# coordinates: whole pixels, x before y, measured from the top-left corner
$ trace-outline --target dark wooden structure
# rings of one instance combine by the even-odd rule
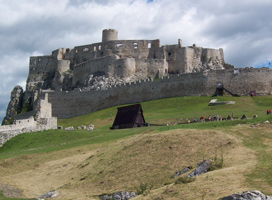
[[[139,104],[134,104],[136,105],[132,105],[123,107],[116,108],[118,109],[118,111],[111,129],[117,129],[128,128],[141,127],[146,126],[146,123],[143,115],[143,111],[141,105]]]
[[[214,95],[212,96],[223,96],[224,95],[224,91],[228,92],[230,95],[237,97],[239,97],[239,95],[238,94],[234,94],[225,88],[222,83],[218,83],[216,86],[216,90]]]

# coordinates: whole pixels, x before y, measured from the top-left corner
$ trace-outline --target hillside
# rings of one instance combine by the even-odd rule
[[[272,115],[266,115],[266,110],[271,108],[272,96],[258,97],[238,97],[224,96],[216,99],[223,101],[233,100],[237,102],[233,105],[207,106],[212,97],[182,97],[165,99],[142,103],[145,119],[151,124],[158,124],[165,125],[170,122],[172,126],[151,126],[142,128],[118,130],[110,130],[117,110],[115,107],[74,118],[59,120],[59,125],[66,127],[72,125],[76,127],[80,125],[87,125],[91,123],[95,125],[95,131],[77,130],[73,132],[66,132],[62,130],[49,131],[19,135],[6,143],[0,150],[0,187],[5,193],[17,197],[35,198],[51,190],[57,190],[60,194],[53,199],[98,199],[98,195],[112,193],[123,190],[136,192],[142,186],[146,186],[144,194],[133,199],[218,199],[236,192],[242,192],[246,190],[259,190],[267,195],[271,195],[272,181],[272,168],[271,164],[272,138],[271,124],[263,124],[267,120],[272,121]],[[177,170],[181,170],[188,166],[195,168],[197,164],[204,159],[215,159],[222,160],[223,166],[199,176],[191,183],[182,183],[173,178]],[[234,113],[235,117],[240,117],[244,114],[250,119],[240,120],[198,123],[186,123],[196,117],[220,114],[225,117]],[[17,199],[15,198],[5,198],[0,195],[0,199]],[[260,116],[253,119],[253,115]]]

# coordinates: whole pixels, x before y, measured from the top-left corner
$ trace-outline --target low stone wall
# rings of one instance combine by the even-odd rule
[[[90,91],[82,91],[78,90],[72,91],[53,92],[49,93],[49,100],[52,104],[52,116],[60,118],[69,118],[89,113],[106,108],[119,105],[134,103],[172,97],[185,96],[204,96],[213,95],[215,92],[217,83],[223,83],[225,88],[236,94],[243,95],[249,95],[250,90],[255,90],[257,95],[268,95],[272,94],[272,70],[267,68],[262,69],[244,68],[246,69],[226,70],[220,70],[205,72],[177,75],[166,77],[159,81],[146,81],[129,83],[112,88],[108,90]]]
[[[14,137],[21,134],[25,133],[36,132],[52,129],[57,129],[57,118],[54,117],[50,118],[44,118],[40,119],[39,124],[36,123],[33,118],[31,118],[23,120],[19,120],[21,123],[17,123],[19,121],[16,121],[16,123],[16,124],[4,126],[0,126],[0,147],[9,140]],[[29,123],[26,122],[29,120]],[[23,124],[22,121],[23,121],[24,121]]]

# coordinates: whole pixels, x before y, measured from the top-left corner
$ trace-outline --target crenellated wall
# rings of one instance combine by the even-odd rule
[[[233,70],[219,70],[170,76],[169,78],[165,77],[159,81],[146,81],[129,83],[112,88],[108,90],[90,91],[80,91],[80,90],[57,92],[48,92],[49,100],[52,104],[53,117],[68,118],[77,116],[113,106],[134,103],[171,97],[184,96],[201,96],[214,95],[217,83],[223,83],[225,88],[226,88],[232,92],[241,95],[249,95],[250,90],[256,90],[258,95],[268,95],[272,94],[272,69],[260,69],[246,68],[244,69],[237,69],[238,73]]]

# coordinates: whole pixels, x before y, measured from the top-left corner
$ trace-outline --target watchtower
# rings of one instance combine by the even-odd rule
[[[118,31],[114,29],[104,29],[102,33],[102,42],[112,41],[114,40],[118,40]]]

